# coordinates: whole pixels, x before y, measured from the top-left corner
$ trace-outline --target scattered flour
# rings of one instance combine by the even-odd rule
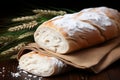
[[[0,76],[3,78],[7,76],[6,74],[5,76],[5,72],[6,72],[12,76],[13,78],[17,78],[24,77],[24,79],[25,80],[34,80],[32,79],[42,80],[42,77],[36,76],[28,73],[28,72],[21,70],[19,68],[19,66],[17,67],[19,70],[16,72],[9,71],[4,67],[0,68]],[[25,76],[22,76],[24,74],[28,76],[23,77]]]

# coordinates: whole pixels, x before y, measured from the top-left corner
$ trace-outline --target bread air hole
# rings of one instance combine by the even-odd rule
[[[49,40],[45,40],[46,44],[47,43],[51,42]]]

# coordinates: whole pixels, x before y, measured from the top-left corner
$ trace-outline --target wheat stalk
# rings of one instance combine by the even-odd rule
[[[0,47],[1,47],[6,44],[10,42],[11,41],[15,40],[15,36],[1,36],[0,39]]]
[[[7,42],[14,40],[16,38],[13,36],[7,35],[9,36],[1,36],[0,38],[0,42],[4,42],[2,43]]]
[[[41,14],[54,15],[63,15],[67,13],[66,11],[62,11],[61,9],[61,11],[49,10],[36,9],[32,11],[35,13]]]
[[[37,21],[30,21],[32,22],[24,23],[21,25],[15,26],[8,29],[8,31],[16,31],[26,29],[30,29],[34,27],[38,24]]]
[[[62,11],[61,9],[61,11],[49,10],[36,9],[31,11],[33,11],[33,12],[38,14],[30,16],[25,16],[14,18],[11,20],[13,22],[24,21],[37,19],[39,16],[46,15],[63,15],[67,13],[66,11]]]
[[[10,48],[9,49],[4,51],[0,53],[0,56],[9,56],[7,55],[12,56],[14,54],[16,54],[20,49],[26,45],[26,42],[23,42],[14,47]]]
[[[27,37],[30,36],[31,36],[35,33],[33,32],[27,32],[23,34],[18,37],[18,39],[22,39]]]
[[[14,55],[13,55],[9,58],[12,59],[16,59],[18,55],[16,54]]]
[[[24,21],[37,19],[39,17],[37,15],[34,15],[30,16],[26,16],[15,18],[14,17],[11,21],[13,22]]]

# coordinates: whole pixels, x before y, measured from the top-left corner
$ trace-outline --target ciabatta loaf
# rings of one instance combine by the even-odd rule
[[[84,9],[79,12],[78,12],[71,14],[66,14],[62,16],[58,16],[52,19],[45,22],[39,26],[35,32],[34,37],[35,41],[39,46],[43,48],[51,51],[54,52],[62,54],[66,54],[71,52],[77,50],[89,47],[106,41],[108,40],[116,37],[119,36],[120,32],[120,13],[116,10],[111,8],[105,7],[97,7],[95,8],[90,8]]]

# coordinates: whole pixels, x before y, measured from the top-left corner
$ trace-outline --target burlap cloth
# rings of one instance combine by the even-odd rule
[[[20,56],[32,50],[37,51],[41,51],[47,55],[49,56],[53,56],[61,60],[67,64],[77,68],[84,69],[91,69],[93,72],[98,73],[107,67],[111,64],[116,61],[120,58],[120,37],[113,39],[109,41],[106,41],[106,42],[92,47],[77,51],[73,52],[69,54],[62,54],[54,53],[48,50],[45,50],[39,47],[38,46],[36,43],[33,43],[29,44],[25,47],[20,50],[18,54],[18,58],[19,60]]]

